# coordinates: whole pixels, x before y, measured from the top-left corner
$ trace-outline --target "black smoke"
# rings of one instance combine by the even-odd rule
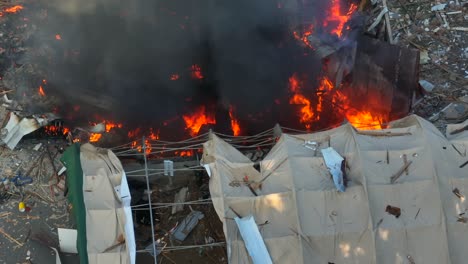
[[[315,5],[302,6],[303,1],[240,0],[232,1],[199,0],[193,1],[182,0],[158,1],[138,0],[128,1],[106,0],[60,0],[47,2],[47,16],[39,26],[40,32],[35,39],[34,46],[47,52],[33,56],[32,60],[43,69],[48,92],[60,98],[59,110],[66,117],[86,121],[97,117],[116,120],[132,126],[146,125],[156,127],[166,121],[191,112],[202,104],[218,112],[226,112],[230,105],[235,106],[238,117],[246,122],[260,123],[258,129],[269,128],[281,119],[280,115],[288,100],[288,78],[295,72],[309,75],[310,81],[314,82],[321,69],[321,61],[305,49],[293,38],[292,31],[300,29],[304,20],[323,19],[328,1],[316,1]],[[195,64],[201,66],[203,79],[192,79],[191,67]],[[170,80],[173,74],[179,75],[177,80]],[[60,34],[60,40],[55,39]]]

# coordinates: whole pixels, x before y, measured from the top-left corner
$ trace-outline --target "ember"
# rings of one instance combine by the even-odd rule
[[[294,38],[300,41],[302,41],[304,45],[310,48],[313,48],[308,38],[311,34],[312,36],[313,29],[313,25],[309,25],[308,29],[304,31],[301,35],[296,31],[293,32]]]
[[[56,34],[55,37],[56,40],[61,40],[62,39],[60,34]]]
[[[70,131],[70,129],[66,127],[53,125],[49,125],[44,127],[44,130],[47,135],[54,136],[67,135]]]
[[[216,124],[216,121],[213,115],[207,114],[206,114],[205,110],[205,106],[201,106],[195,113],[187,115],[183,115],[183,119],[186,125],[186,129],[189,130],[190,135],[192,136],[196,136],[199,132],[203,125],[212,124]]]
[[[127,136],[130,138],[135,138],[139,136],[141,132],[141,128],[136,128],[136,129],[128,131]]]
[[[190,157],[194,155],[193,151],[192,150],[188,150],[186,151],[179,151],[181,152],[177,151],[173,153],[176,155],[182,157]]]
[[[199,65],[195,64],[191,66],[192,78],[195,79],[202,79],[205,77],[202,75],[201,68]]]
[[[40,85],[38,91],[38,93],[42,96],[46,96],[46,95],[42,86],[43,85]]]
[[[170,80],[173,81],[177,80],[181,77],[177,74],[173,74],[170,76]]]

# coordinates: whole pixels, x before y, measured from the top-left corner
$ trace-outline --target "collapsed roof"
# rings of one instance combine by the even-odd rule
[[[468,125],[468,119],[464,124],[448,126],[447,138],[430,123],[417,116],[410,116],[391,123],[389,129],[374,131],[358,131],[348,124],[331,130],[317,133],[297,135],[283,134],[257,170],[249,159],[231,145],[214,135],[204,145],[203,163],[210,176],[210,190],[214,206],[223,224],[228,246],[228,258],[230,263],[253,263],[234,219],[253,215],[273,263],[464,263],[468,256],[468,229],[466,217],[468,188],[468,166],[461,166],[467,161],[468,131],[459,129]],[[320,150],[331,147],[345,159],[344,171],[348,179],[346,191],[338,193]]]

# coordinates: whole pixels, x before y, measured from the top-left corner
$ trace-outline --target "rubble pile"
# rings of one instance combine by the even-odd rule
[[[416,99],[413,106],[413,112],[432,121],[439,129],[444,130],[446,124],[460,122],[468,117],[468,105],[463,97],[468,95],[468,30],[467,1],[457,1],[438,2],[414,0],[412,1],[388,1],[388,9],[389,23],[392,29],[392,36],[394,44],[418,49],[420,53],[420,84],[424,97]],[[383,1],[376,1],[374,15],[381,11]],[[377,29],[374,29],[373,33],[377,34]]]

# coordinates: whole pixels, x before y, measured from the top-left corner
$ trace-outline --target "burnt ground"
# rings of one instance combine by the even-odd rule
[[[464,121],[468,115],[467,106],[468,100],[459,99],[468,95],[468,66],[467,1],[452,1],[439,11],[431,11],[435,1],[415,0],[393,0],[388,2],[391,26],[396,45],[419,49],[421,53],[420,79],[425,80],[434,85],[432,89],[423,90],[424,96],[416,99],[412,112],[430,120],[443,132],[446,124]],[[13,177],[19,172],[31,177],[34,182],[18,189],[10,183],[7,191],[2,185],[0,189],[0,263],[54,263],[55,259],[52,252],[47,246],[57,244],[57,227],[74,228],[74,223],[69,214],[69,206],[61,191],[54,186],[60,179],[55,176],[54,169],[46,150],[48,147],[56,168],[61,168],[59,161],[61,148],[67,145],[66,141],[46,139],[28,139],[22,141],[15,150],[10,150],[5,147],[0,148],[1,178]],[[11,95],[21,101],[23,91],[36,91],[41,70],[30,64],[21,55],[28,52],[28,42],[33,34],[37,34],[38,26],[32,17],[27,17],[21,14],[8,14],[0,17],[0,71],[2,91],[12,89]],[[224,242],[222,225],[211,204],[194,204],[173,215],[170,207],[160,207],[155,211],[156,235],[172,248],[187,245],[200,245],[209,242]],[[173,203],[175,193],[184,187],[189,187],[189,196],[186,200],[197,200],[206,198],[209,193],[207,184],[209,179],[205,174],[197,176],[193,172],[179,177],[171,186],[163,179],[153,185],[153,200],[162,203]],[[225,247],[201,248],[167,251],[157,257],[165,263],[227,263]],[[203,212],[205,216],[184,242],[175,241],[166,234],[189,213],[191,209]],[[144,215],[135,216],[137,243],[139,250],[144,249],[150,242],[150,227],[144,224]],[[152,258],[147,252],[137,253],[138,263],[152,263]],[[77,263],[77,256],[62,254],[62,263]],[[18,212],[18,203],[23,198],[28,209],[25,213]],[[27,100],[55,100],[52,98],[40,98],[36,92],[32,92]],[[377,3],[370,15],[369,24],[375,18],[380,10]],[[385,39],[385,31],[375,32],[381,39]],[[37,151],[33,149],[39,142],[43,146]],[[448,111],[450,105],[457,106],[455,111]],[[1,0],[2,7],[12,4]],[[3,109],[1,118],[3,122],[6,117]],[[50,190],[51,186],[56,191],[55,195]],[[140,199],[136,193],[134,200]]]

